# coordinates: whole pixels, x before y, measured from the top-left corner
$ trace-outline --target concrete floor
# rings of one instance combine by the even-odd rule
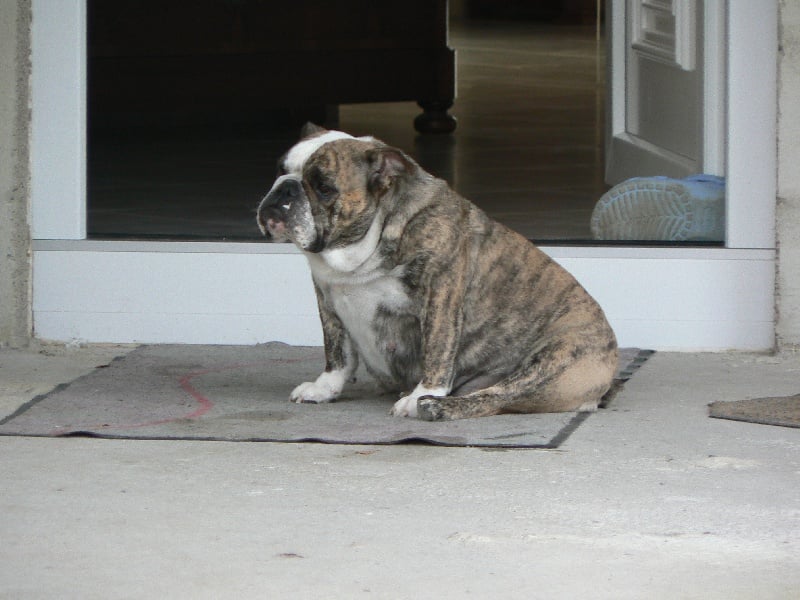
[[[493,451],[413,445],[384,447],[200,442],[154,442],[0,437],[0,598],[493,598],[725,598],[798,598],[800,592],[800,430],[709,419],[706,406],[711,401],[797,393],[800,383],[800,356],[660,353],[651,358],[607,409],[591,416],[558,451]],[[101,364],[125,348],[44,346],[27,351],[0,350],[0,412],[6,414],[30,397]]]

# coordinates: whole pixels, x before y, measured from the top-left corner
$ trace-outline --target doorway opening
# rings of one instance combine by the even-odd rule
[[[304,345],[319,343],[318,321],[312,287],[298,251],[289,244],[241,243],[194,242],[128,241],[86,240],[86,94],[86,2],[36,3],[32,29],[31,227],[34,261],[34,315],[38,335],[45,339],[131,342],[212,343],[249,343],[276,339]],[[727,77],[721,86],[726,146],[723,155],[728,181],[725,248],[574,245],[545,244],[543,250],[573,273],[606,310],[625,345],[679,349],[770,348],[773,338],[774,289],[775,125],[776,70],[763,67],[776,64],[777,2],[765,6],[721,0],[702,4],[720,9],[727,32],[707,39],[724,57]],[[624,25],[624,5],[633,0],[610,0],[606,25],[610,47],[609,62],[615,65]],[[609,129],[616,135],[619,130],[615,112]],[[250,3],[220,1],[229,7]],[[248,211],[248,202],[233,200]],[[128,0],[129,4],[141,5],[145,0]],[[619,86],[608,86],[612,97]],[[253,277],[255,270],[270,275]]]
[[[471,15],[455,15],[451,21],[449,43],[458,56],[458,96],[452,112],[459,122],[453,135],[417,134],[411,124],[421,109],[413,102],[341,104],[336,115],[318,115],[341,129],[357,135],[373,135],[411,154],[425,169],[442,178],[498,220],[537,241],[590,239],[589,221],[594,203],[607,188],[603,182],[603,137],[605,78],[605,47],[597,37],[592,15],[568,18],[564,11],[494,15],[479,6]],[[99,106],[93,86],[98,84],[90,67],[89,86],[89,110],[87,235],[93,239],[260,240],[253,215],[255,207],[271,184],[277,159],[294,143],[304,111],[211,121],[192,120],[191,112],[145,116]],[[96,17],[89,2],[89,56],[103,53],[110,34],[95,29],[108,26],[109,19]]]
[[[92,90],[97,83],[90,62],[112,32],[96,30],[108,24],[94,17],[89,2],[89,98],[89,106],[87,228],[89,239],[131,239],[260,241],[253,212],[273,181],[275,162],[294,143],[304,116],[357,135],[372,135],[407,152],[431,173],[447,180],[456,190],[498,220],[539,244],[606,244],[593,238],[590,223],[596,203],[610,187],[605,183],[606,45],[596,21],[601,15],[576,5],[595,7],[595,2],[551,4],[561,8],[519,9],[516,3],[469,2],[449,23],[449,44],[458,56],[457,98],[451,111],[459,123],[453,135],[417,134],[411,124],[421,108],[414,102],[348,103],[324,110],[302,107],[245,115],[224,106],[213,119],[194,119],[192,109],[142,116],[134,111],[108,111]],[[304,73],[296,73],[284,83],[289,86]],[[392,72],[375,74],[375,78],[392,77]]]

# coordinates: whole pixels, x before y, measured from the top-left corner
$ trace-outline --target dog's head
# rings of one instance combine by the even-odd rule
[[[260,205],[257,214],[258,225],[264,234],[275,241],[291,241],[302,250],[315,253],[325,250],[345,247],[362,240],[382,211],[382,202],[398,177],[410,174],[417,166],[402,151],[391,148],[371,137],[356,138],[340,131],[331,131],[318,128],[306,129],[310,133],[288,151],[279,162],[279,175]]]

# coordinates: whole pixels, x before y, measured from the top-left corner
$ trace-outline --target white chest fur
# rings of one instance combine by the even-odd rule
[[[411,303],[401,280],[404,271],[402,267],[387,271],[376,265],[368,258],[353,270],[340,270],[341,267],[350,267],[365,255],[364,248],[351,247],[348,251],[342,250],[331,256],[307,254],[314,277],[357,348],[361,359],[374,370],[388,375],[389,371],[386,356],[385,340],[378,339],[375,323],[379,310],[395,313],[403,312]]]
[[[333,285],[329,290],[334,308],[357,348],[362,359],[373,369],[388,375],[389,371],[386,357],[385,340],[379,339],[374,325],[378,311],[382,309],[394,312],[401,311],[408,303],[408,299],[399,280],[391,276],[382,276],[365,284],[355,285]]]

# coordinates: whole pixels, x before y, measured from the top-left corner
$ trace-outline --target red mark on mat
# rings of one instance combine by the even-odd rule
[[[247,365],[235,365],[237,366],[226,367],[218,369],[209,369],[192,372],[181,377],[178,382],[181,388],[191,396],[192,396],[197,404],[197,408],[191,412],[184,415],[149,421],[133,424],[105,424],[99,427],[104,430],[109,429],[130,429],[152,427],[184,420],[191,420],[199,418],[211,410],[214,406],[213,402],[198,391],[190,382],[194,378],[211,373],[232,369],[238,369]]]
[[[198,408],[190,414],[185,415],[182,419],[195,419],[200,417],[212,409],[214,405],[213,402],[203,395],[195,388],[191,385],[190,381],[195,377],[209,373],[215,370],[205,370],[191,373],[180,378],[179,383],[181,388],[192,396],[198,404]],[[229,367],[218,370],[223,370],[241,368],[239,365],[235,367]],[[152,424],[161,424],[159,422]]]
[[[191,372],[179,378],[178,383],[181,389],[190,395],[196,403],[196,408],[188,414],[155,420],[131,424],[114,424],[106,423],[90,425],[66,425],[58,427],[49,432],[49,436],[61,436],[72,433],[81,432],[92,432],[97,433],[109,430],[121,430],[152,427],[179,421],[198,419],[213,409],[214,403],[194,387],[191,382],[195,378],[208,374],[253,367],[262,367],[269,363],[292,363],[301,361],[303,359],[270,359],[267,363],[263,362],[228,366],[224,367],[207,369]]]

